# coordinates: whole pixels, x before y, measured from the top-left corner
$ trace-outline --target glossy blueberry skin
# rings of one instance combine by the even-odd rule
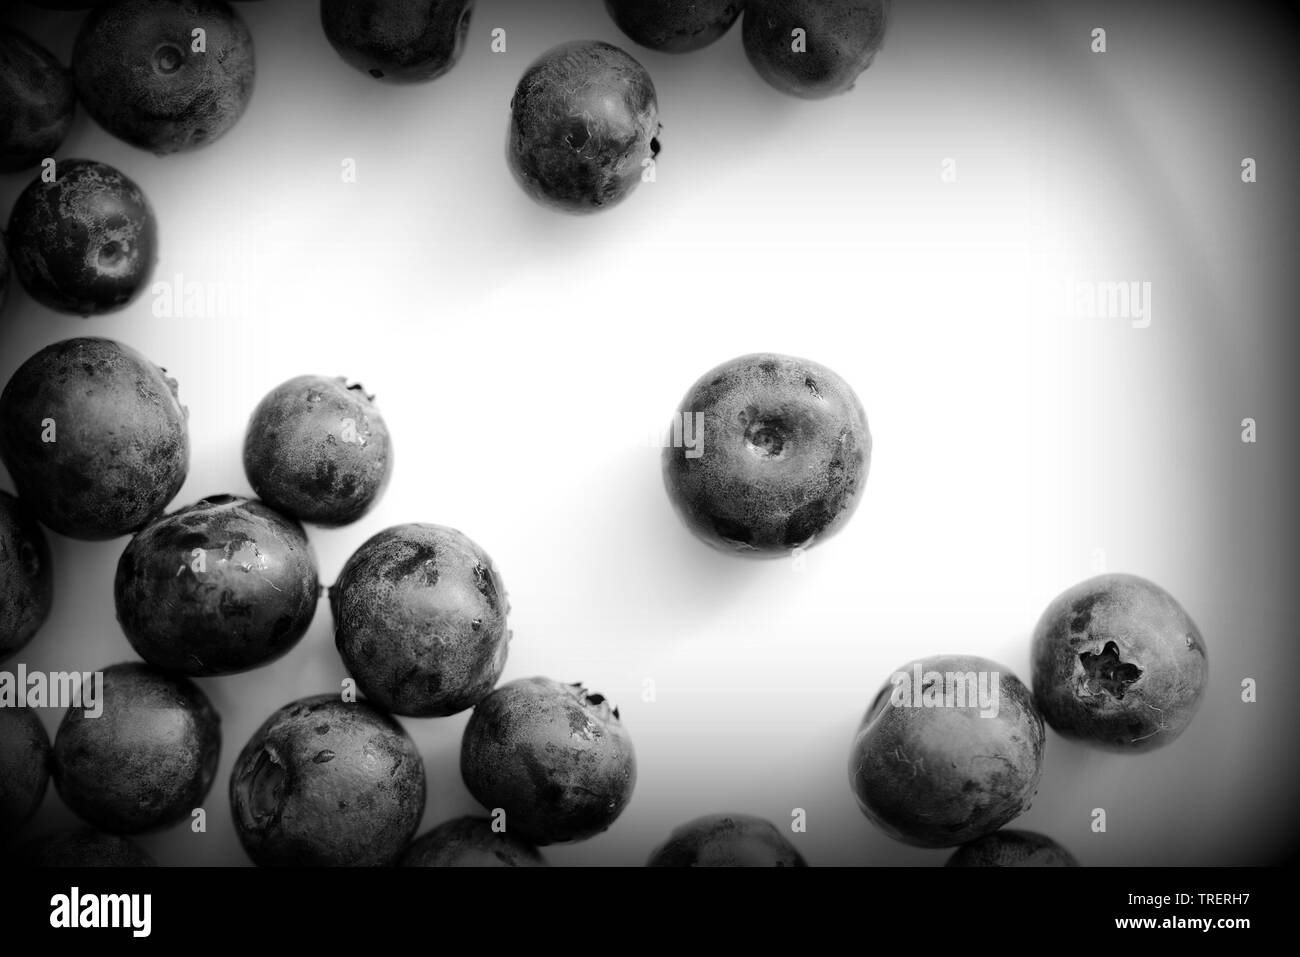
[[[653,852],[647,864],[652,867],[806,867],[806,861],[783,834],[770,821],[750,815],[740,814],[711,814],[695,819],[675,829],[666,841]]]
[[[783,93],[806,99],[822,99],[850,91],[862,73],[869,68],[884,42],[892,10],[892,0],[747,0],[742,31],[744,47],[751,63],[764,80]],[[792,32],[798,28],[806,32],[806,50],[796,53]]]
[[[647,163],[658,155],[660,129],[657,96],[650,75],[637,61],[616,46],[597,41],[575,41],[552,48],[533,63],[521,78],[511,102],[511,120],[507,144],[507,161],[516,180],[528,195],[543,205],[568,213],[589,213],[613,207],[625,199],[641,182]]]
[[[406,867],[532,867],[547,866],[547,862],[535,846],[507,831],[493,831],[490,817],[464,816],[444,822],[411,843],[399,864]]]
[[[0,707],[0,848],[36,813],[46,792],[49,776],[50,745],[48,736],[36,712],[28,707]]]
[[[1033,705],[1030,692],[1011,671],[993,661],[973,656],[941,655],[906,664],[895,675],[912,676],[917,663],[925,673],[985,674],[990,690],[993,672],[998,674],[995,713],[984,715],[978,705],[919,707],[896,702],[894,681],[887,682],[868,711],[850,748],[849,773],[851,787],[864,814],[892,838],[915,846],[935,848],[961,845],[993,832],[1029,808],[1041,775],[1045,743],[1043,722]]]
[[[135,867],[153,867],[157,864],[145,851],[127,838],[84,827],[49,834],[31,840],[18,849],[17,856],[19,865],[32,868]]]
[[[229,131],[242,116],[252,96],[256,76],[252,36],[240,15],[224,0],[119,0],[94,10],[83,22],[73,53],[72,64],[78,95],[87,111],[106,131],[132,145],[162,156],[209,145]],[[199,27],[206,31],[206,51],[193,50],[192,31]]]
[[[373,399],[361,386],[349,386],[345,379],[310,375],[296,377],[276,387],[261,401],[251,417],[244,441],[243,460],[246,474],[257,496],[275,509],[307,523],[336,528],[356,521],[369,512],[383,496],[392,472],[393,447],[386,424]]]
[[[335,624],[336,645],[350,673],[369,701],[396,714],[427,717],[451,715],[474,706],[492,691],[505,666],[511,634],[506,624],[509,606],[503,581],[486,552],[458,530],[430,524],[410,524],[390,528],[372,537],[349,559],[329,595]]]
[[[147,664],[132,662],[112,666],[103,671],[102,714],[90,718],[81,707],[69,707],[54,739],[52,771],[57,791],[65,803],[86,822],[109,833],[130,834],[162,829],[189,818],[193,809],[200,807],[214,780],[221,747],[220,718],[203,691],[187,679],[165,673]]]
[[[0,26],[0,173],[11,173],[34,166],[57,151],[66,137],[75,114],[76,96],[71,75],[53,54],[21,32],[9,27]]]
[[[471,794],[487,809],[504,809],[508,830],[541,846],[587,839],[608,829],[630,801],[636,778],[636,763],[632,742],[615,709],[600,695],[541,676],[504,684],[476,706],[463,735],[460,763],[462,777]]]
[[[0,663],[12,656],[28,644],[48,617],[53,602],[53,578],[50,551],[44,533],[23,504],[5,492],[0,492]]]
[[[117,618],[133,648],[143,659],[170,672],[192,676],[226,675],[262,666],[283,656],[301,640],[314,616],[321,592],[315,560],[302,526],[258,501],[231,496],[214,496],[154,521],[134,537],[119,559],[114,586]]]
[[[722,551],[754,558],[776,558],[830,537],[843,527],[859,504],[869,471],[872,441],[865,412],[853,390],[835,372],[807,360],[773,354],[751,354],[720,365],[699,379],[679,404],[676,419],[681,440],[667,443],[662,458],[665,486],[678,515],[699,538]],[[684,436],[699,423],[703,443],[692,449]]]
[[[960,847],[950,856],[945,867],[1076,867],[1078,862],[1069,851],[1048,837],[1034,832],[1003,829]]]
[[[724,35],[739,17],[745,4],[739,0],[605,0],[605,6],[620,29],[633,41],[648,48],[667,53],[684,53],[699,50],[713,43]]]
[[[447,73],[456,65],[464,51],[475,0],[405,0],[397,4],[389,0],[320,0],[320,18],[326,37],[337,53],[351,66],[379,80],[398,83],[414,83],[431,81]]]
[[[229,793],[236,831],[249,857],[259,866],[388,866],[394,864],[417,831],[425,805],[426,783],[422,760],[412,740],[394,719],[363,702],[345,703],[336,694],[307,697],[276,710],[250,739],[236,761],[230,778]]]
[[[144,291],[157,259],[158,226],[147,197],[134,182],[114,167],[88,160],[64,160],[56,163],[56,180],[46,183],[38,175],[19,197],[11,213],[8,230],[9,251],[16,277],[30,296],[51,310],[87,317],[120,311]]]
[[[1132,575],[1110,574],[1083,581],[1056,597],[1044,612],[1034,630],[1031,652],[1034,699],[1046,722],[1059,733],[1105,750],[1143,753],[1173,742],[1187,727],[1199,707],[1208,679],[1207,649],[1203,637],[1189,615],[1169,593],[1148,580]]]
[[[25,505],[44,526],[69,537],[102,541],[137,531],[164,510],[183,484],[190,464],[186,409],[179,403],[176,382],[137,351],[106,338],[78,338],[56,343],[35,354],[17,370],[0,395],[0,456],[15,482]],[[47,420],[53,423],[54,433],[47,432]]]

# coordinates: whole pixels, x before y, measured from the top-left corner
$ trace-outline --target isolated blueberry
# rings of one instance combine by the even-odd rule
[[[131,645],[143,659],[170,672],[194,676],[223,675],[255,668],[283,656],[302,638],[314,617],[320,590],[315,560],[302,527],[256,500],[216,495],[154,521],[134,537],[119,559],[114,586],[117,617]]]
[[[746,814],[712,814],[695,819],[675,829],[666,841],[652,853],[647,866],[658,867],[806,867],[806,861],[781,832],[769,821]]]
[[[872,439],[861,403],[849,385],[831,370],[806,360],[771,354],[743,355],[714,369],[698,380],[679,404],[671,440],[663,452],[663,474],[670,499],[687,526],[704,541],[723,550],[754,557],[775,557],[830,537],[846,523],[858,505],[869,472]]]
[[[48,617],[53,598],[53,582],[50,553],[44,533],[20,501],[0,490],[0,661],[4,661],[26,646]]]
[[[252,36],[239,14],[223,0],[117,0],[88,14],[77,39],[71,62],[79,97],[89,114],[111,134],[135,146],[160,155],[199,148],[219,138],[235,125],[247,106],[254,88],[255,68]]]
[[[0,26],[0,172],[9,173],[30,167],[53,155],[63,142],[70,128],[75,111],[76,97],[71,75],[53,54],[24,34],[12,28]]]
[[[387,427],[371,396],[359,385],[348,385],[346,379],[302,375],[281,384],[264,397],[252,415],[245,436],[243,454],[245,472],[256,494],[271,507],[305,522],[326,526],[350,524],[365,515],[380,500],[391,475],[393,451]]]
[[[405,83],[430,81],[447,73],[458,61],[464,50],[474,4],[472,0],[320,0],[320,17],[327,40],[347,63],[377,79]]]
[[[32,868],[131,867],[154,867],[156,863],[147,853],[127,838],[87,828],[78,828],[48,834],[28,842],[18,849],[17,856],[19,865]]]
[[[596,41],[577,41],[560,45],[543,54],[526,70],[512,98],[507,160],[518,183],[537,202],[568,212],[585,213],[612,207],[633,191],[659,152],[658,102],[651,77],[637,61],[616,46]]]
[[[510,833],[508,829],[503,831],[494,831],[492,820],[486,817],[464,816],[447,821],[413,841],[399,863],[408,867],[524,867],[547,866],[545,859],[531,843]]]
[[[27,707],[2,707],[0,711],[0,847],[19,830],[37,810],[47,789],[50,748],[49,739],[37,713]]]
[[[743,0],[605,0],[605,4],[614,21],[627,36],[640,45],[663,52],[676,53],[691,52],[710,45],[727,32],[739,16],[744,5]]]
[[[426,789],[424,768],[414,743],[395,720],[363,702],[345,703],[336,695],[319,695],[288,704],[271,715],[244,747],[232,770],[229,792],[236,831],[249,857],[260,866],[392,866],[416,832],[424,809]]]
[[[329,595],[334,619],[337,648],[361,691],[375,704],[397,714],[425,717],[450,715],[474,706],[492,691],[504,667],[511,635],[507,627],[508,601],[502,580],[487,553],[460,531],[436,525],[410,524],[388,528],[369,539],[349,559]]]
[[[1048,837],[1034,832],[1003,829],[959,847],[949,858],[945,866],[952,867],[1027,867],[1078,866],[1077,860],[1063,847]]]
[[[220,718],[203,691],[187,679],[165,673],[149,665],[134,662],[115,665],[103,671],[101,715],[87,714],[86,707],[69,707],[54,739],[52,771],[58,794],[72,810],[91,825],[113,833],[128,834],[164,828],[190,817],[192,811],[201,806],[215,776],[221,747]]]
[[[1173,741],[1187,727],[1199,706],[1208,677],[1207,650],[1201,634],[1182,606],[1158,585],[1136,576],[1112,574],[1095,577],[1072,587],[1053,600],[1036,625],[1031,652],[1035,701],[1046,721],[1059,733],[1111,751],[1146,752]]]
[[[781,92],[808,99],[824,98],[848,91],[871,64],[883,44],[892,9],[892,0],[747,0],[742,33],[744,47],[750,61],[763,79]]]
[[[109,339],[79,338],[56,343],[35,354],[18,369],[0,395],[0,457],[8,469],[27,508],[48,528],[78,539],[107,539],[136,531],[163,511],[185,481],[189,463],[187,413],[178,400],[176,382],[136,351]]]
[[[123,308],[144,290],[157,258],[157,223],[147,198],[133,181],[109,165],[86,160],[64,160],[56,164],[56,179],[51,183],[38,176],[18,197],[9,220],[8,241],[15,274],[29,295],[52,310],[84,316],[100,315]]]
[[[565,684],[541,676],[504,684],[476,706],[463,735],[460,763],[462,777],[469,791],[486,809],[504,809],[507,830],[540,845],[578,841],[606,831],[630,801],[636,778],[636,760],[630,736],[604,696],[589,692],[579,684]]]
[[[922,847],[945,847],[963,844],[993,832],[1026,810],[1039,785],[1045,744],[1043,721],[1034,708],[1029,690],[1006,668],[979,656],[940,655],[909,663],[892,675],[866,714],[850,750],[849,773],[851,785],[863,813],[894,839]]]

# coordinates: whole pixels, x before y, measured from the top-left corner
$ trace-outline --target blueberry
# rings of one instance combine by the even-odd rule
[[[60,533],[82,539],[106,539],[136,531],[162,512],[185,481],[189,463],[188,415],[178,400],[176,383],[139,353],[115,341],[97,338],[78,338],[56,343],[38,352],[18,369],[0,395],[0,456],[18,487],[23,502],[42,523]]]
[[[807,99],[823,98],[847,92],[870,65],[883,44],[892,8],[892,0],[747,0],[742,32],[744,47],[750,61],[763,79],[781,92]]]
[[[683,53],[701,49],[713,43],[726,33],[739,16],[744,5],[740,0],[604,0],[607,9],[619,28],[636,43],[655,50],[671,53]]]
[[[257,501],[229,496],[207,498],[153,522],[134,537],[119,559],[114,588],[118,620],[135,651],[148,662],[169,671],[192,676],[223,675],[255,668],[283,656],[302,638],[313,618],[320,594],[315,560],[302,527]]]
[[[374,703],[397,714],[425,717],[450,715],[474,706],[492,691],[504,667],[511,633],[507,627],[508,601],[503,582],[487,553],[459,531],[435,525],[413,524],[390,528],[372,537],[351,556],[330,593],[338,650],[362,692]]]
[[[327,40],[347,63],[377,79],[405,83],[431,81],[450,71],[460,58],[464,50],[475,0],[405,0],[397,4],[389,0],[320,0],[320,17]]]
[[[515,178],[528,195],[545,205],[571,213],[593,212],[620,203],[641,181],[645,170],[659,152],[658,102],[651,77],[637,61],[616,46],[596,41],[577,41],[559,45],[541,56],[525,71],[512,99],[507,158]]]
[[[1062,593],[1046,608],[1034,631],[1031,654],[1035,702],[1049,725],[1060,734],[1107,750],[1131,752],[1148,751],[1172,742],[1185,730],[1199,706],[1208,676],[1207,649],[1199,630],[1180,604],[1168,593],[1150,581],[1131,575],[1102,575],[1083,582]]]
[[[699,379],[681,402],[673,426],[673,439],[663,451],[663,473],[670,499],[687,526],[704,541],[720,549],[753,557],[774,557],[832,536],[846,523],[858,505],[869,471],[872,442],[866,416],[854,391],[833,371],[806,360],[771,354],[753,354],[720,365]]]
[[[190,681],[138,662],[114,665],[103,672],[102,715],[87,715],[85,707],[69,707],[55,737],[52,768],[56,789],[66,804],[86,822],[111,833],[128,834],[161,829],[189,818],[207,794],[215,776],[221,745],[220,718],[203,692]]]
[[[323,695],[296,701],[276,711],[249,740],[232,769],[229,792],[236,830],[246,852],[259,866],[386,866],[394,864],[416,832],[424,809],[426,786],[423,764],[412,740],[395,720],[363,702],[344,703],[337,696]]]
[[[1077,860],[1063,847],[1048,837],[1034,832],[1004,829],[995,832],[958,848],[948,859],[945,866],[952,867],[1023,867],[1078,866]]]
[[[768,820],[744,814],[712,814],[695,819],[675,829],[666,842],[652,853],[647,866],[658,867],[806,867],[806,861],[780,831]]]
[[[13,655],[28,643],[46,620],[52,604],[53,584],[50,553],[44,533],[19,500],[0,491],[0,662]]]
[[[464,816],[447,821],[413,841],[400,861],[402,866],[413,867],[525,867],[546,866],[546,861],[538,850],[530,843],[506,831],[494,831],[492,819],[484,817]]]
[[[89,828],[79,828],[49,834],[28,842],[18,849],[17,857],[20,865],[39,868],[130,867],[156,867],[153,859],[133,842],[121,836],[105,833]]]
[[[258,496],[273,508],[306,522],[326,526],[339,526],[355,522],[371,510],[385,491],[392,469],[392,444],[384,421],[370,396],[358,385],[349,386],[345,379],[302,375],[278,386],[259,403],[247,427],[243,455],[245,473]]]
[[[224,0],[120,0],[92,11],[82,25],[71,60],[78,94],[88,113],[111,134],[139,148],[161,155],[198,148],[212,142],[230,130],[244,113],[253,92],[255,69],[252,37],[240,15]],[[195,30],[203,29],[203,50],[196,49]]]
[[[59,149],[70,129],[75,111],[76,97],[71,75],[52,54],[23,33],[8,27],[0,27],[0,172],[11,173],[36,165]]]
[[[39,176],[20,194],[9,219],[8,240],[15,274],[27,293],[52,310],[84,316],[100,315],[122,309],[144,291],[157,258],[157,222],[146,197],[134,182],[112,166],[87,160],[63,160],[56,165],[56,180],[47,183]]]
[[[0,707],[0,847],[21,828],[37,810],[46,792],[49,775],[48,767],[50,751],[49,739],[36,712],[28,708]]]
[[[1008,669],[979,656],[941,655],[912,662],[895,672],[868,710],[850,749],[849,771],[850,783],[863,813],[893,838],[920,847],[950,847],[973,841],[1000,828],[1028,808],[1041,774],[1045,742],[1043,721],[1034,708],[1029,690]]]
[[[579,841],[606,831],[629,803],[636,780],[635,756],[630,736],[604,696],[588,691],[578,684],[565,684],[541,676],[504,684],[476,706],[463,735],[460,763],[462,777],[471,794],[487,809],[504,809],[507,830],[540,845]]]

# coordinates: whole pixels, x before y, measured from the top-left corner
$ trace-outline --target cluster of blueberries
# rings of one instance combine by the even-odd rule
[[[219,715],[192,678],[227,675],[266,665],[293,649],[312,622],[322,590],[304,524],[338,527],[362,518],[386,490],[393,445],[371,395],[341,379],[302,375],[275,388],[254,411],[244,440],[244,470],[257,497],[217,496],[165,514],[189,471],[189,435],[176,381],[130,346],[85,336],[56,343],[28,358],[0,392],[0,455],[20,494],[0,497],[0,661],[19,653],[46,620],[53,599],[49,552],[41,527],[88,541],[131,535],[113,581],[118,621],[141,660],[105,670],[101,715],[70,708],[52,745],[32,711],[0,708],[0,841],[11,841],[42,799],[48,779],[90,828],[26,842],[20,855],[32,864],[141,864],[149,859],[124,836],[177,824],[211,789],[221,744]],[[637,776],[634,750],[617,708],[585,687],[536,676],[498,686],[510,642],[505,584],[486,551],[455,528],[410,523],[377,533],[352,555],[328,595],[338,650],[358,691],[296,700],[272,714],[241,751],[228,783],[235,828],[258,865],[542,865],[538,846],[587,839],[606,830],[628,805]],[[1050,604],[1033,635],[1033,692],[997,663],[959,655],[923,659],[902,667],[869,706],[850,751],[849,781],[864,814],[894,838],[923,847],[959,847],[952,864],[1074,864],[1073,856],[1047,837],[1003,828],[1029,805],[1041,776],[1045,725],[1112,750],[1146,750],[1173,740],[1191,720],[1206,681],[1205,646],[1186,612],[1165,591],[1142,579],[1112,574],[1078,584]],[[25,35],[0,27],[0,172],[43,167],[15,204],[0,252],[0,304],[12,270],[30,297],[52,309],[88,317],[122,308],[140,293],[156,261],[157,224],[143,191],[119,171],[91,160],[53,161],[78,102],[113,136],[161,155],[213,143],[239,120],[254,89],[253,43],[242,17],[223,0],[41,0],[42,7],[95,7],[81,23],[70,71]],[[664,485],[687,529],[737,559],[785,557],[834,535],[848,522],[863,495],[873,448],[865,412],[852,388],[829,368],[790,355],[741,356],[702,375],[679,405],[663,456]],[[509,163],[521,188],[540,203],[575,214],[610,208],[631,193],[660,153],[657,93],[646,69],[610,43],[579,40],[545,52],[523,75],[511,104]],[[743,16],[743,44],[759,75],[781,92],[812,99],[848,91],[882,46],[889,0],[605,0],[614,21],[638,45],[679,54],[712,44]],[[320,0],[322,31],[344,61],[382,82],[426,82],[451,70],[465,49],[473,0]],[[650,864],[803,866],[802,855],[770,821],[728,813],[687,822],[650,856]],[[456,818],[413,841],[426,801],[423,761],[395,716],[431,718],[472,710],[459,759],[466,787],[492,816]]]

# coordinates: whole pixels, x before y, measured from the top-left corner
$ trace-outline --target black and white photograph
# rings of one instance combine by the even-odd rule
[[[469,874],[479,868],[586,869],[612,895],[746,895],[754,914],[815,892],[926,921],[930,900],[1014,897],[1040,921],[1106,940],[1200,933],[1229,948],[1269,924],[1258,892],[1300,852],[1300,650],[1291,598],[1297,575],[1297,112],[1300,3],[1021,0],[0,0],[0,871],[26,894],[5,906],[4,926],[77,942],[182,941],[204,895],[282,893],[284,902],[382,893],[413,905],[437,893],[568,898],[572,881]],[[813,868],[815,873],[698,883],[647,868]]]

